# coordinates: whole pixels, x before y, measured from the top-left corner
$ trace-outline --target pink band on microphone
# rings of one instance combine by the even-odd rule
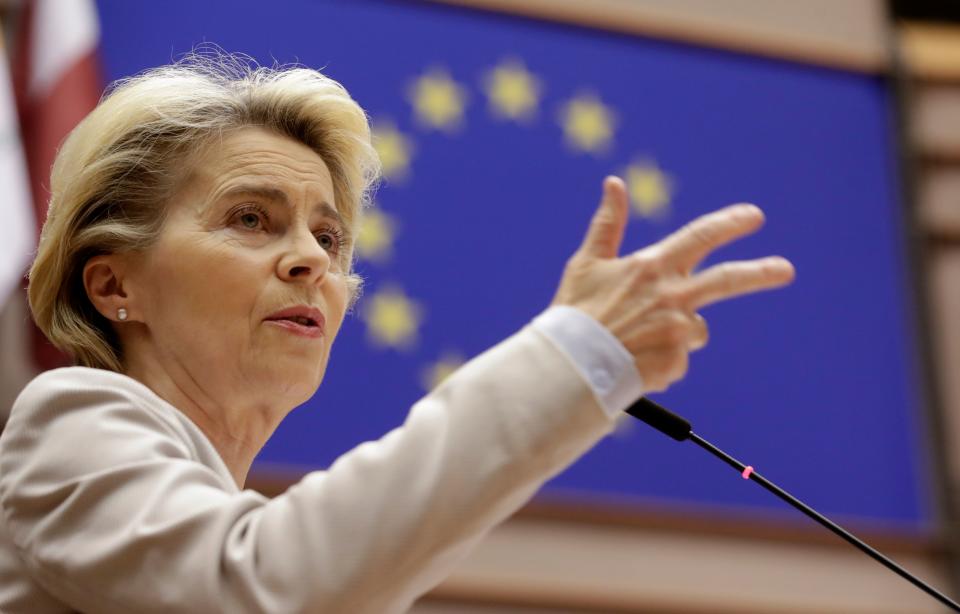
[[[749,479],[749,478],[751,474],[754,470],[752,466],[746,466],[742,473],[742,477],[745,479]]]

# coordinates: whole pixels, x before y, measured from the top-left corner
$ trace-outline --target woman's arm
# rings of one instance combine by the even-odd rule
[[[539,330],[529,327],[467,364],[413,408],[402,427],[341,457],[328,471],[310,474],[286,493],[270,501],[252,492],[234,493],[213,470],[197,462],[189,440],[176,420],[145,409],[128,391],[87,381],[56,381],[56,372],[40,379],[21,396],[0,448],[0,498],[5,522],[34,578],[55,596],[79,610],[102,612],[218,611],[247,612],[400,612],[448,573],[452,565],[484,532],[522,505],[543,482],[572,461],[610,430],[612,423],[571,361]]]
[[[5,525],[35,578],[53,594],[80,610],[103,612],[157,611],[392,612],[404,610],[416,596],[440,580],[471,543],[524,502],[544,481],[578,457],[610,430],[615,407],[602,393],[595,398],[581,369],[539,330],[529,327],[470,362],[413,408],[404,426],[343,456],[328,471],[311,474],[282,496],[268,501],[253,493],[233,493],[226,480],[196,460],[178,426],[144,410],[120,391],[81,385],[28,388],[0,442],[0,504]],[[686,373],[688,352],[706,344],[706,326],[695,310],[717,301],[790,282],[792,265],[780,258],[719,264],[695,273],[693,269],[717,247],[758,229],[764,218],[756,206],[731,207],[702,217],[653,246],[621,258],[618,253],[628,213],[623,182],[609,178],[604,185],[604,197],[581,246],[569,261],[553,304],[575,308],[589,315],[625,348],[647,391],[663,389]]]

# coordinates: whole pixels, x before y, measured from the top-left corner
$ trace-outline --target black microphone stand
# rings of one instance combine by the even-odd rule
[[[739,472],[744,479],[755,481],[761,486],[831,531],[872,558],[896,573],[953,610],[960,613],[960,605],[910,573],[899,565],[855,536],[760,475],[753,468],[742,463],[694,433],[691,424],[680,416],[645,398],[641,398],[627,409],[626,413],[644,422],[677,441],[690,440],[731,466]]]

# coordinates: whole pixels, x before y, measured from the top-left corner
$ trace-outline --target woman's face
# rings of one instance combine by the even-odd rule
[[[345,275],[351,237],[339,218],[330,171],[320,156],[305,145],[261,128],[250,127],[230,132],[197,154],[191,173],[169,204],[168,216],[158,242],[133,263],[127,279],[145,334],[128,350],[128,361],[138,361],[129,351],[152,353],[145,365],[159,366],[176,381],[185,379],[218,401],[238,400],[295,406],[312,396],[322,380],[332,345],[343,319],[348,297]]]

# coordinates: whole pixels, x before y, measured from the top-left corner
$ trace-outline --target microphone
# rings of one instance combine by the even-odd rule
[[[689,439],[738,471],[744,479],[753,481],[803,513],[863,552],[910,582],[954,611],[960,612],[960,605],[910,573],[899,565],[855,536],[760,475],[750,466],[744,464],[695,434],[689,421],[646,398],[642,398],[625,410],[626,413],[644,422],[659,431],[677,441],[685,441]]]

